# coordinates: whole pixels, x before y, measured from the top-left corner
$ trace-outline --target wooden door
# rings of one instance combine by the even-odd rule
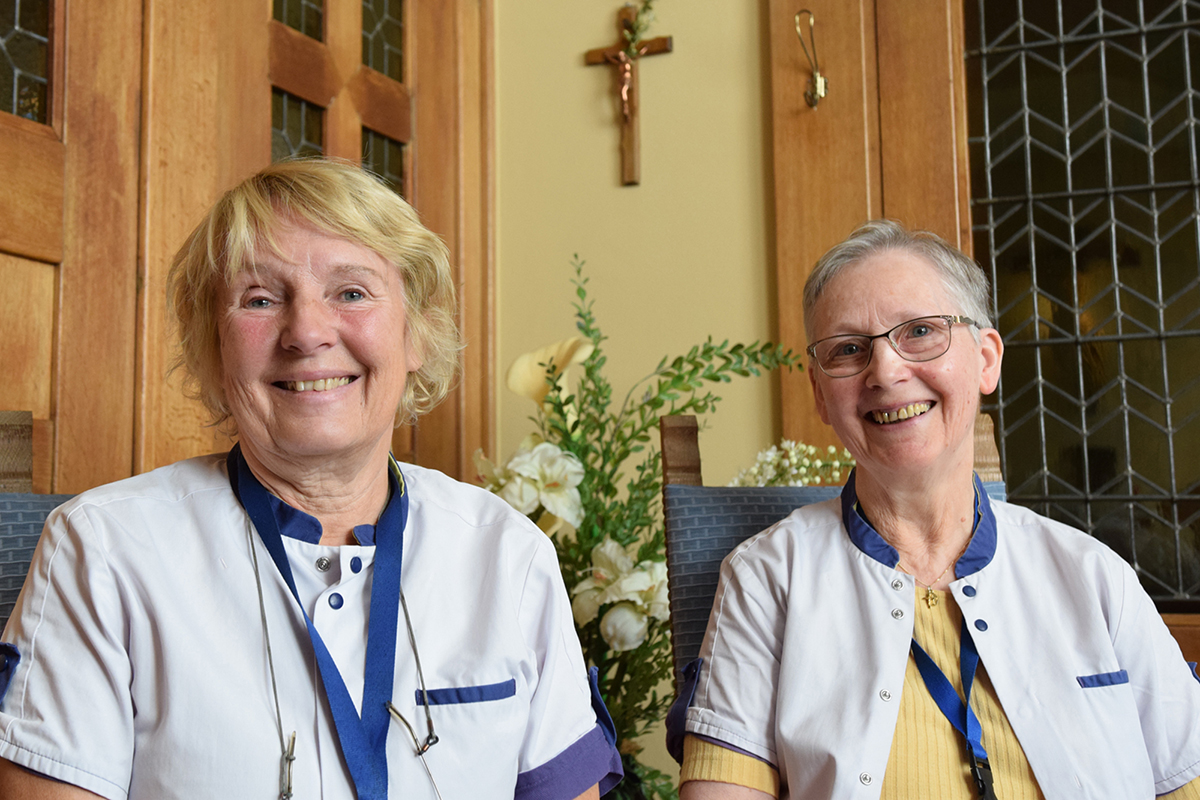
[[[473,449],[491,446],[490,97],[487,78],[491,30],[488,6],[463,0],[411,0],[405,4],[405,83],[399,84],[361,66],[362,0],[325,0],[323,44],[274,22],[269,0],[182,4],[158,0],[50,0],[48,115],[43,123],[0,112],[0,171],[8,183],[0,198],[0,358],[8,379],[0,390],[0,410],[31,410],[35,419],[35,490],[70,493],[230,444],[223,433],[207,426],[201,406],[183,396],[178,376],[166,378],[175,351],[165,309],[165,277],[174,251],[221,192],[271,161],[273,86],[296,91],[297,63],[309,59],[322,83],[300,91],[322,109],[328,154],[358,161],[364,125],[409,145],[404,190],[429,226],[448,241],[459,276],[462,327],[471,345],[462,382],[450,399],[412,431],[401,431],[394,441],[399,454],[457,476],[469,474]]]

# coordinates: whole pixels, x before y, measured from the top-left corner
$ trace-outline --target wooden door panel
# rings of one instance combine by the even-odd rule
[[[0,250],[50,263],[62,261],[65,148],[52,128],[13,115],[0,113],[0,173],[3,177],[4,189],[0,196]]]
[[[0,285],[5,289],[0,294],[0,362],[3,366],[3,390],[0,394],[0,410],[31,411],[36,420],[49,420],[51,412],[52,365],[57,268],[52,265],[0,253]]]

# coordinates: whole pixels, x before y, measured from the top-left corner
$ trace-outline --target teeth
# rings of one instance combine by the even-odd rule
[[[930,409],[929,404],[923,403],[914,403],[890,412],[872,412],[875,422],[882,424],[886,424],[915,417],[925,413]]]
[[[340,387],[348,384],[352,380],[348,377],[321,379],[311,381],[294,381],[284,382],[284,387],[289,390],[298,392],[313,391],[319,392]]]

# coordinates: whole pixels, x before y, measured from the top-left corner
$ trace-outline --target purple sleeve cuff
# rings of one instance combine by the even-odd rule
[[[598,725],[547,763],[518,775],[513,800],[572,800],[598,783],[602,795],[619,783],[623,775],[620,756]]]

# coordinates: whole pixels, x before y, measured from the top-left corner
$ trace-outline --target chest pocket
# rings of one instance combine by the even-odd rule
[[[501,700],[515,696],[516,692],[516,679],[511,679],[507,681],[490,684],[450,688],[428,689],[428,701],[430,705],[447,705],[477,703]],[[424,704],[424,698],[421,689],[416,689],[415,694],[416,705],[420,706]]]

